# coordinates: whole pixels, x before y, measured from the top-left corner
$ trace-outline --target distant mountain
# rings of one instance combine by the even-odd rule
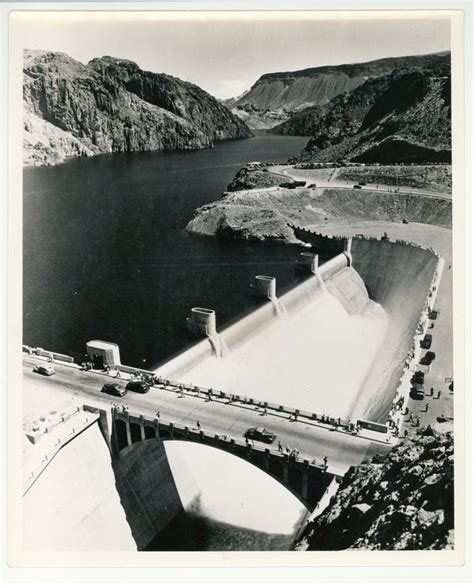
[[[364,63],[317,67],[291,72],[269,73],[261,76],[248,92],[226,104],[237,115],[254,128],[263,126],[270,128],[287,119],[296,112],[313,105],[323,105],[342,93],[353,90],[364,83],[369,79],[388,74],[397,69],[407,68],[411,69],[420,68],[442,61],[447,53],[434,54],[380,59]]]
[[[214,98],[197,86],[168,75],[144,71],[131,61],[109,57],[96,58],[84,65],[62,53],[26,50],[24,54],[24,161],[26,165],[55,164],[70,156],[88,156],[99,153],[122,151],[140,151],[164,149],[179,150],[206,148],[218,141],[252,136],[245,124]]]
[[[272,130],[276,133],[313,136],[298,159],[305,161],[335,161],[346,160],[383,163],[416,161],[421,162],[451,162],[451,90],[450,55],[446,54],[424,68],[403,69],[369,80],[355,89],[335,97],[327,104],[307,108]]]

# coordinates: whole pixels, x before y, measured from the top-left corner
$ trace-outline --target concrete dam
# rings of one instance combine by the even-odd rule
[[[257,276],[252,291],[262,299],[258,307],[221,329],[216,327],[214,311],[200,309],[191,314],[189,329],[205,338],[155,370],[158,376],[252,398],[342,419],[366,419],[385,426],[423,312],[433,289],[433,276],[439,265],[439,257],[432,251],[398,242],[360,239],[338,240],[306,232],[297,236],[313,245],[312,251],[300,256],[297,266],[302,273],[298,284],[278,296],[272,276]],[[211,478],[227,474],[235,489],[252,487],[253,507],[242,521],[250,525],[256,509],[292,510],[287,528],[274,528],[291,536],[298,521],[346,469],[374,451],[374,442],[322,429],[299,430],[288,425],[287,417],[258,419],[259,413],[248,414],[290,442],[300,434],[314,449],[293,460],[268,445],[254,448],[244,443],[240,432],[230,437],[204,432],[192,426],[205,408],[187,398],[191,423],[175,424],[154,420],[155,406],[145,407],[152,394],[130,398],[141,411],[111,414],[109,403],[103,403],[108,412],[60,450],[24,496],[26,524],[24,528],[25,547],[32,550],[52,548],[59,550],[145,550],[159,533],[167,529],[183,509],[202,495],[201,507],[211,516],[215,508],[228,509],[230,490]],[[222,405],[231,430],[234,418],[242,416],[242,408]],[[259,475],[278,486],[272,499],[267,488],[258,490]],[[319,267],[316,252],[332,249],[334,257]],[[194,446],[211,455],[204,459],[187,441],[196,441]],[[219,462],[211,457],[216,450],[227,451]],[[321,457],[329,454],[331,468],[321,465]],[[247,510],[237,506],[237,516],[245,516]],[[233,459],[242,467],[233,467]],[[385,443],[385,434],[378,442]]]
[[[341,417],[365,418],[385,424],[425,303],[439,258],[431,251],[397,242],[353,238],[350,252],[342,251],[316,269],[300,283],[277,298],[272,292],[263,305],[203,340],[157,369],[160,376],[213,387],[237,394],[247,394],[263,401],[280,403]],[[322,247],[343,248],[343,242],[316,236],[315,252]],[[226,348],[225,355],[215,350],[216,344]],[[306,239],[311,243],[312,235],[309,231]]]

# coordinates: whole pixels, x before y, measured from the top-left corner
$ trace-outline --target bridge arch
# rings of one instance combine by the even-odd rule
[[[145,441],[180,441],[197,443],[223,451],[242,459],[263,471],[283,486],[299,500],[311,512],[334,478],[334,474],[328,473],[324,466],[315,464],[305,459],[292,457],[266,446],[246,444],[245,441],[214,434],[207,433],[201,430],[156,419],[147,418],[142,415],[135,415],[128,412],[115,412],[112,421],[112,444],[114,452],[118,456],[124,449],[131,450],[134,443]],[[124,444],[123,437],[127,437],[127,445]],[[124,423],[126,430],[124,434]]]

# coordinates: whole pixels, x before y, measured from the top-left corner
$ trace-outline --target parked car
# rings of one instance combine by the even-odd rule
[[[126,386],[126,390],[129,390],[134,392],[141,393],[143,394],[148,392],[151,386],[147,383],[142,381],[130,381]]]
[[[405,217],[402,221],[403,224],[408,224],[409,222]]]
[[[439,311],[437,310],[431,310],[429,313],[429,319],[433,320],[437,319],[437,318]]]
[[[427,363],[427,365],[431,364],[431,362],[435,360],[436,356],[435,352],[431,351],[427,351],[424,357]]]
[[[42,375],[49,376],[55,374],[55,369],[51,366],[36,366],[33,370],[33,372],[38,373]]]
[[[419,383],[423,384],[424,382],[424,376],[425,376],[424,372],[420,371],[416,371],[413,375],[411,379],[411,381],[415,383]]]
[[[276,437],[276,435],[262,427],[258,427],[256,428],[250,428],[243,434],[246,438],[255,440],[260,441],[266,443],[273,443]]]
[[[421,400],[423,399],[425,395],[424,393],[424,389],[422,385],[416,384],[417,385],[411,387],[410,393],[410,397],[413,399],[417,400]]]
[[[101,392],[102,392],[118,397],[122,397],[126,395],[127,391],[128,390],[123,387],[117,383],[108,383],[103,385]]]
[[[431,347],[432,341],[432,335],[430,334],[426,334],[420,343],[420,346],[425,349],[429,349]]]
[[[362,189],[361,185],[357,184],[355,184],[354,186],[353,184],[353,189]]]

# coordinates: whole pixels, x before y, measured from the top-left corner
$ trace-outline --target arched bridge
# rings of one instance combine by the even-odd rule
[[[111,445],[113,453],[120,457],[120,453],[131,450],[135,443],[151,440],[173,440],[190,441],[219,449],[245,460],[262,470],[283,485],[302,502],[305,507],[312,510],[334,478],[338,479],[341,475],[329,471],[326,465],[316,463],[304,458],[278,451],[274,446],[270,447],[248,444],[244,440],[217,434],[212,434],[195,428],[157,419],[152,419],[142,415],[114,410],[112,414],[112,428]]]

